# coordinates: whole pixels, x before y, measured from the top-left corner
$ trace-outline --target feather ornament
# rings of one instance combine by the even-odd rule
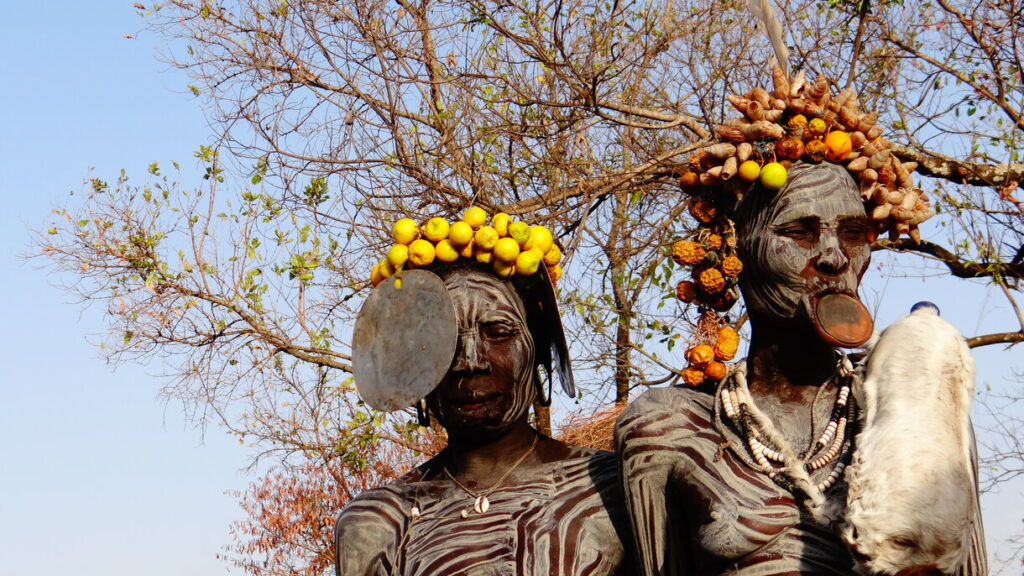
[[[748,0],[748,7],[753,16],[762,23],[764,32],[773,49],[777,65],[783,72],[787,80],[790,76],[788,68],[789,52],[785,41],[783,29],[769,0]]]

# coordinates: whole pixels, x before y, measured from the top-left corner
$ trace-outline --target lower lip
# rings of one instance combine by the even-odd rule
[[[485,405],[482,403],[466,403],[460,405],[463,410],[476,410],[481,408]]]

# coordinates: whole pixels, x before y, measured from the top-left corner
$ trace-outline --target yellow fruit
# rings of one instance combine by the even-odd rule
[[[827,125],[823,119],[819,118],[813,118],[808,123],[805,130],[808,135],[812,136],[819,136],[825,133],[827,129]]]
[[[517,241],[522,247],[530,240],[530,226],[524,222],[520,221],[514,221],[508,225],[508,235]]]
[[[531,250],[525,250],[520,253],[516,259],[515,264],[516,272],[521,275],[527,276],[536,273],[542,259],[542,257],[537,251]]]
[[[400,244],[408,245],[419,237],[419,227],[415,221],[409,218],[402,218],[393,224],[392,234],[395,241]]]
[[[474,240],[478,249],[491,251],[499,239],[497,231],[493,228],[489,226],[480,226],[474,235]]]
[[[382,279],[392,276],[396,270],[386,258],[377,264],[377,271]]]
[[[550,249],[553,244],[553,240],[552,233],[544,226],[536,225],[530,227],[529,231],[530,237],[524,247],[528,249],[536,249],[543,255]]]
[[[403,266],[408,259],[409,255],[409,249],[407,245],[401,244],[397,244],[392,246],[386,254],[386,258],[393,268],[397,268]]]
[[[481,208],[477,206],[474,206],[469,208],[464,212],[462,220],[469,224],[474,229],[479,228],[485,224],[487,219],[487,213]]]
[[[503,237],[508,235],[508,227],[511,222],[511,216],[503,212],[499,212],[492,217],[491,222],[491,226],[498,232],[499,236]]]
[[[777,190],[786,184],[787,176],[787,170],[783,165],[777,162],[771,162],[764,165],[761,170],[759,178],[761,185],[770,190]]]
[[[563,270],[561,266],[556,264],[548,269],[550,278],[553,282],[557,282],[561,278],[563,274]]]
[[[434,217],[429,220],[423,228],[423,235],[429,240],[436,243],[448,237],[450,225],[445,219],[438,217]]]
[[[519,244],[513,239],[509,237],[499,238],[492,249],[495,258],[507,263],[513,263],[521,252]]]
[[[758,179],[761,171],[761,167],[759,163],[753,160],[748,160],[739,165],[737,174],[739,178],[746,182],[753,182]]]
[[[436,244],[435,251],[435,256],[438,261],[448,263],[456,261],[459,257],[459,252],[448,239],[443,239]]]
[[[494,260],[492,251],[478,250],[477,249],[474,254],[477,261],[484,264],[490,264]]]
[[[475,250],[475,244],[471,239],[470,242],[463,246],[459,252],[459,255],[464,258],[472,258],[474,254]]]
[[[562,253],[559,247],[553,244],[548,251],[544,253],[543,260],[544,264],[548,266],[553,266],[557,264],[561,261],[562,257]]]
[[[474,233],[473,228],[466,221],[458,221],[451,224],[448,233],[448,238],[452,244],[458,247],[464,247],[472,241]]]
[[[495,274],[501,278],[508,278],[515,274],[515,267],[514,262],[504,261],[495,257],[492,263],[492,267]]]
[[[420,267],[429,265],[435,260],[435,248],[433,244],[426,240],[422,239],[418,239],[409,244],[409,262],[414,266]]]
[[[379,264],[375,264],[372,269],[370,278],[372,286],[377,286],[384,279],[381,275],[379,271]]]

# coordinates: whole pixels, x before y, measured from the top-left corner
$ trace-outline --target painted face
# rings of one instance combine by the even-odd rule
[[[534,344],[526,323],[526,314],[522,301],[510,283],[482,270],[462,269],[453,271],[442,277],[454,303],[458,326],[458,343],[453,363],[446,377],[428,397],[429,407],[449,433],[467,433],[489,435],[506,430],[526,414],[534,399],[533,374]]]
[[[824,165],[796,165],[790,172],[788,182],[777,195],[759,207],[756,200],[739,209],[740,258],[747,264],[739,285],[750,310],[765,317],[787,319],[795,317],[806,299],[814,300],[824,295],[834,293],[856,296],[860,280],[870,261],[867,218],[855,183],[842,166]],[[750,194],[765,193],[757,189]]]

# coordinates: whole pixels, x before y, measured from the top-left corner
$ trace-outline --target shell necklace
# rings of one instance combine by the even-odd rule
[[[501,487],[510,476],[533,452],[539,440],[539,434],[535,434],[532,443],[526,452],[516,460],[502,476],[489,488],[480,492],[474,492],[458,481],[452,473],[448,470],[447,466],[442,466],[443,473],[462,490],[474,498],[473,511],[479,514],[486,513],[490,506],[488,496]],[[467,509],[462,509],[461,514],[462,518],[467,518],[471,512]]]
[[[813,500],[819,500],[841,477],[851,448],[857,420],[857,406],[849,400],[854,368],[844,354],[837,367],[838,389],[828,422],[820,436],[808,450],[798,456],[766,416],[756,406],[747,386],[744,367],[737,369],[719,392],[722,407],[728,419],[737,425],[756,464],[756,468],[787,490],[804,492]],[[839,460],[826,479],[815,483],[810,480],[809,474]]]

